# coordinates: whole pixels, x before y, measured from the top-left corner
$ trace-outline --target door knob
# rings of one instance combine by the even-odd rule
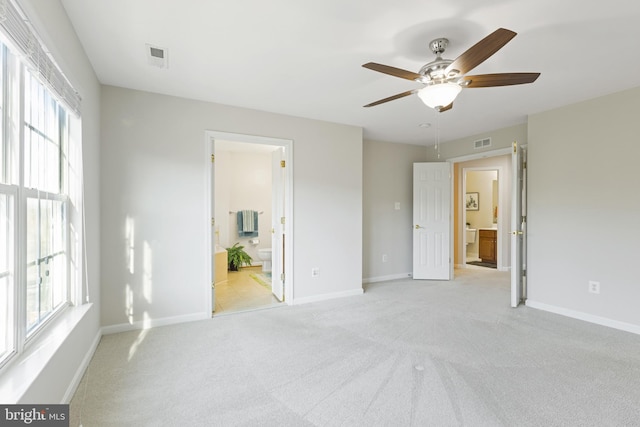
[[[417,229],[424,228],[419,225],[415,225],[415,229]]]
[[[512,233],[510,234],[515,235],[521,235],[524,233],[521,231],[512,231]]]

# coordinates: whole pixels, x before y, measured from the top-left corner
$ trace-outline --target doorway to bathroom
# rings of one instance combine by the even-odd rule
[[[464,247],[463,260],[467,267],[471,266],[483,268],[498,268],[498,255],[501,254],[502,244],[498,240],[500,230],[498,228],[498,213],[503,211],[499,207],[500,202],[499,187],[500,170],[491,166],[484,167],[463,167],[463,186],[464,202],[462,208],[462,221],[465,225],[464,230]]]
[[[511,307],[517,307],[527,299],[526,268],[527,261],[526,252],[526,197],[527,185],[526,180],[527,148],[514,141],[511,148],[505,148],[448,159],[453,165],[454,203],[454,260],[456,267],[468,268],[466,261],[466,244],[467,232],[466,217],[467,189],[465,183],[465,170],[498,170],[498,195],[496,232],[497,270],[510,273]]]
[[[211,155],[211,162],[209,182],[209,205],[212,219],[209,233],[211,245],[211,287],[210,296],[212,315],[216,316],[244,311],[274,307],[291,300],[293,285],[291,278],[292,218],[291,212],[292,150],[292,141],[273,138],[215,132],[207,132],[207,142]]]

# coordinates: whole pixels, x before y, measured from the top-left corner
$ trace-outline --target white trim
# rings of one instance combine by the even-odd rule
[[[299,298],[294,299],[292,304],[296,305],[309,303],[322,301],[339,298],[353,296],[362,295],[365,291],[361,288],[357,289],[332,293],[317,295],[309,297]]]
[[[203,250],[206,282],[204,291],[205,305],[206,312],[213,313],[213,292],[214,274],[211,257],[212,253],[215,260],[215,240],[212,231],[211,220],[214,216],[212,209],[212,200],[211,196],[213,193],[212,182],[212,178],[214,171],[211,160],[211,156],[214,155],[214,146],[213,137],[207,132],[205,132],[204,156],[203,156],[205,164],[204,172],[204,189],[205,193],[203,199],[205,205],[204,210],[206,216],[203,220],[206,225]]]
[[[78,307],[68,307],[47,329],[46,335],[40,335],[23,351],[16,353],[12,359],[4,366],[2,374],[3,378],[10,378],[12,381],[0,381],[0,402],[7,403],[17,403],[29,389],[42,373],[46,371],[46,367],[56,355],[74,329],[85,320],[85,317],[94,304],[85,304]]]
[[[101,331],[99,329],[90,347],[86,353],[84,357],[70,383],[63,397],[61,404],[68,404],[73,397],[78,387],[83,376],[87,369],[100,342],[102,335]]]
[[[541,310],[584,321],[636,334],[640,335],[640,325],[637,325],[619,321],[582,312],[560,307],[534,301],[527,299],[525,305],[532,308]]]
[[[396,274],[393,275],[379,276],[367,278],[363,278],[363,284],[366,284],[380,282],[395,280],[406,279],[411,279],[412,275],[411,271],[406,273]]]
[[[212,315],[205,313],[196,313],[178,316],[168,317],[156,319],[147,319],[134,322],[132,324],[126,323],[106,326],[101,329],[103,335],[107,335],[117,333],[138,330],[143,330],[161,326],[171,325],[181,323],[210,319]]]

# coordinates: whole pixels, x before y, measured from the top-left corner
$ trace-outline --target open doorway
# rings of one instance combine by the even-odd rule
[[[462,211],[463,222],[465,226],[464,231],[464,249],[463,260],[466,265],[484,268],[497,268],[498,262],[498,240],[499,232],[498,228],[499,184],[499,170],[488,167],[479,168],[475,167],[468,168],[463,168],[464,204]]]
[[[489,246],[492,255],[495,249],[495,256],[484,256],[492,265],[495,261],[495,270],[507,272],[510,268],[510,243],[512,187],[512,161],[510,148],[491,151],[448,160],[453,163],[454,197],[454,213],[453,217],[454,243],[453,255],[455,268],[480,268],[467,263],[467,261],[482,261],[484,253],[480,255],[480,234],[486,239],[496,239]],[[467,202],[472,197],[471,203],[477,203],[467,209]]]
[[[211,151],[210,188],[209,195],[212,218],[209,241],[211,250],[211,308],[213,316],[277,306],[289,300],[293,283],[287,283],[289,290],[285,286],[286,271],[291,269],[291,260],[286,249],[291,247],[291,216],[286,214],[291,211],[290,171],[286,169],[291,167],[291,141],[243,135],[209,132],[208,137]]]
[[[496,232],[497,270],[506,272],[510,270],[511,282],[511,306],[516,307],[526,299],[526,148],[514,141],[511,148],[507,148],[449,159],[453,163],[454,199],[454,221],[453,225],[454,235],[454,260],[456,268],[468,268],[466,261],[466,200],[465,169],[484,169],[489,170],[498,169],[497,188],[498,198],[496,217]]]

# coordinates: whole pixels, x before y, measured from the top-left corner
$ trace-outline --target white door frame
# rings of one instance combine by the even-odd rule
[[[212,298],[212,285],[215,276],[212,260],[215,242],[212,223],[215,213],[213,209],[214,203],[214,189],[211,184],[214,171],[214,163],[211,161],[215,139],[243,143],[247,143],[280,146],[285,148],[285,160],[286,164],[285,173],[286,180],[285,189],[285,223],[284,227],[285,237],[285,252],[284,256],[285,262],[285,302],[291,306],[294,294],[293,267],[293,145],[293,140],[270,137],[207,130],[205,131],[204,156],[206,165],[205,170],[205,194],[204,198],[205,208],[204,228],[205,242],[205,257],[206,275],[208,279],[204,285],[204,292],[208,313],[213,313]]]
[[[512,155],[513,150],[512,146],[508,148],[499,149],[495,150],[487,151],[481,153],[473,154],[447,159],[447,161],[453,163],[451,164],[459,163],[485,158],[495,157],[505,155]],[[523,144],[522,147],[526,149],[527,144]],[[461,222],[460,226],[464,227],[465,223]],[[511,192],[512,192],[511,196],[513,197],[513,193],[514,189],[512,187]],[[464,244],[464,236],[460,239]],[[522,250],[526,252],[526,248],[524,246]],[[464,195],[461,190],[461,197],[465,196]],[[512,227],[509,221],[509,229]],[[503,222],[502,227],[506,226]],[[461,204],[460,207],[462,209],[463,204]],[[507,269],[510,270],[511,266]],[[461,182],[459,186],[462,186]],[[465,233],[462,230],[461,233]],[[460,249],[462,252],[463,248]],[[500,224],[497,226],[500,227]],[[452,178],[453,181],[453,175]]]
[[[512,151],[511,147],[507,148],[494,150],[447,159],[447,161],[453,164],[486,158],[496,157],[506,155],[511,155]],[[462,221],[458,225],[459,237],[458,241],[459,245],[458,254],[460,259],[464,259],[465,241],[465,236],[464,229],[466,225],[466,221]],[[465,187],[463,183],[464,179],[463,168],[460,168],[460,173],[462,173],[462,178],[458,184],[460,192],[458,201],[460,209],[463,209],[464,203],[464,195]],[[498,228],[502,227],[503,231],[506,225],[499,220]],[[504,197],[499,197],[499,202],[504,203]],[[500,168],[496,167],[489,167],[489,169],[495,170]],[[504,181],[498,184],[504,188]],[[452,243],[452,255],[453,257],[454,246]],[[454,177],[452,173],[452,190]],[[466,219],[466,211],[462,217]],[[500,205],[498,209],[502,209]],[[503,208],[501,212],[505,212]],[[498,248],[499,256],[501,256]],[[454,238],[452,233],[452,239]]]
[[[506,185],[503,166],[487,166],[485,167],[470,167],[461,169],[462,178],[459,183],[460,189],[460,195],[459,206],[461,206],[462,215],[459,230],[459,236],[462,244],[459,247],[459,259],[465,259],[466,253],[466,235],[465,231],[466,225],[466,209],[464,209],[464,199],[466,192],[466,173],[473,171],[497,171],[498,189],[498,212],[504,212],[503,201],[504,198],[502,192]],[[497,254],[497,269],[500,271],[506,271],[504,265],[504,261],[502,253],[503,249],[503,241],[501,231],[504,230],[504,215],[498,217],[498,221],[496,231],[498,237],[496,250]],[[476,242],[479,234],[477,230]],[[461,263],[466,266],[466,261]]]

